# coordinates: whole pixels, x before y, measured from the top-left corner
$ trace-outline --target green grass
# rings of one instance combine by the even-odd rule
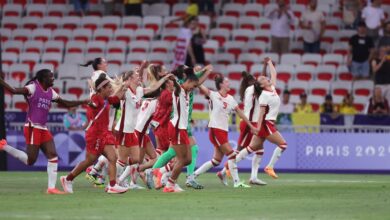
[[[76,179],[74,186],[75,193],[71,195],[48,195],[44,194],[47,179],[46,172],[0,172],[0,219],[104,219],[199,219],[204,220],[208,219],[235,220],[270,219],[390,219],[390,175],[357,175],[305,174],[280,174],[280,180],[273,180],[261,175],[269,184],[264,187],[253,187],[249,189],[234,189],[230,187],[223,187],[217,180],[213,174],[207,174],[199,177],[199,181],[207,187],[203,190],[199,191],[188,189],[185,193],[168,194],[153,190],[146,190],[130,191],[122,195],[107,195],[102,189],[92,188],[82,175]],[[242,179],[247,179],[249,174],[241,174]]]

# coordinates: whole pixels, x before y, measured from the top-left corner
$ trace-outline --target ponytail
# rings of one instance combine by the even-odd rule
[[[242,102],[243,100],[244,102],[245,91],[248,87],[254,84],[256,80],[255,79],[252,75],[245,71],[244,70],[241,74],[242,78],[241,85],[240,83],[239,94]]]
[[[255,81],[253,85],[254,87],[254,95],[256,98],[257,99],[259,98],[263,90],[263,89],[258,81]]]
[[[214,80],[215,81],[215,85],[217,90],[220,90],[221,88],[220,84],[223,83],[224,79],[225,78],[221,75],[223,74],[217,74]]]
[[[91,60],[84,64],[80,64],[80,66],[87,67],[91,65],[92,65],[92,66],[95,71],[98,70],[98,65],[102,63],[103,58],[99,57],[97,58],[96,58],[93,60]]]

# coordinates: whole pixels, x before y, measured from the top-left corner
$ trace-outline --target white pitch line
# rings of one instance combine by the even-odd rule
[[[390,183],[390,181],[380,181],[362,180],[307,180],[303,179],[298,180],[286,179],[279,179],[275,181],[278,181],[283,182],[300,183]]]
[[[0,215],[5,219],[9,218],[18,219],[58,219],[58,216],[52,215],[54,216],[48,215],[30,215],[24,214],[10,213],[6,213],[0,212]],[[73,216],[72,219],[81,219],[96,220],[105,219],[101,216],[84,216],[76,217],[78,216]]]

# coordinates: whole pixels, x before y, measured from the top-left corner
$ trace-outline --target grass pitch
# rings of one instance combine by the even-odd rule
[[[263,175],[260,176],[269,184],[264,187],[253,187],[249,189],[235,189],[231,187],[223,187],[212,173],[200,176],[198,180],[205,185],[205,190],[196,190],[188,189],[185,193],[173,194],[167,194],[154,190],[146,190],[130,191],[121,195],[107,195],[103,189],[94,188],[85,180],[83,175],[76,179],[74,185],[74,195],[45,195],[44,191],[47,184],[47,176],[45,172],[0,172],[0,219],[83,219],[87,220],[104,219],[170,219],[199,219],[204,220],[208,219],[235,220],[275,219],[390,219],[390,175],[357,175],[305,174],[280,174],[280,179],[273,180]],[[241,174],[241,179],[247,179],[249,174]],[[183,187],[183,173],[180,183]]]

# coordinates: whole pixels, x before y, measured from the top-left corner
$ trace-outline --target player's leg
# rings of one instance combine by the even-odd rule
[[[123,193],[127,191],[127,188],[122,187],[118,185],[116,181],[116,177],[117,171],[116,172],[117,162],[117,157],[116,152],[114,146],[110,145],[106,145],[108,146],[105,146],[103,153],[106,158],[107,158],[108,162],[108,170],[109,182],[109,186],[107,189],[107,193]]]
[[[129,165],[125,167],[125,169],[119,177],[118,180],[119,183],[122,184],[121,183],[125,184],[128,182],[122,182],[124,181],[130,176],[131,176],[131,180],[135,183],[136,183],[136,175],[138,175],[138,171],[140,160],[140,149],[138,145],[134,145],[130,147],[127,147],[128,157],[127,164]]]
[[[128,164],[128,159],[131,152],[131,148],[123,145],[120,145],[118,148],[118,159],[116,163],[117,180],[122,175],[125,169]]]
[[[65,192],[69,193],[73,193],[73,180],[89,166],[93,164],[97,159],[99,155],[98,154],[94,154],[87,151],[86,156],[86,158],[75,166],[73,170],[66,176],[61,176],[61,178],[60,178],[62,186]]]
[[[228,158],[228,166],[234,183],[234,187],[246,187],[244,188],[251,187],[241,182],[240,181],[239,176],[238,174],[236,158],[236,153],[232,148],[228,142],[227,142],[223,144],[218,148],[222,151],[220,152],[224,153]]]
[[[276,132],[268,136],[266,139],[277,146],[274,151],[270,161],[264,170],[269,175],[274,178],[278,178],[278,177],[274,171],[274,169],[273,169],[275,164],[281,156],[284,151],[285,151],[287,147],[287,143],[286,142],[282,136],[277,130]]]
[[[176,154],[176,162],[173,168],[171,177],[168,180],[168,182],[165,188],[164,187],[164,192],[179,192],[179,191],[175,189],[176,182],[178,178],[180,175],[182,168],[186,166],[191,163],[191,155],[189,151],[190,149],[189,145],[183,144],[177,144],[179,145],[174,145],[171,147],[175,150]]]
[[[47,193],[52,194],[60,194],[64,193],[56,189],[57,174],[58,166],[58,157],[53,139],[52,139],[51,135],[47,136],[49,134],[46,134],[41,136],[45,137],[44,136],[46,135],[47,139],[43,138],[42,140],[46,142],[42,143],[40,148],[45,155],[48,160],[47,166],[48,182],[48,186]]]
[[[201,189],[204,187],[198,183],[197,182],[194,175],[195,170],[197,161],[198,154],[198,150],[199,148],[196,142],[195,138],[192,134],[192,130],[190,130],[189,135],[190,144],[191,148],[190,150],[191,154],[191,164],[187,166],[187,176],[186,185],[195,189]]]
[[[171,147],[159,157],[153,166],[153,169],[160,168],[164,166],[172,159],[176,156],[176,152],[175,152],[174,148]]]
[[[214,151],[213,158],[209,161],[208,161],[203,164],[196,170],[194,174],[195,178],[211,169],[212,168],[218,166],[221,162],[223,158],[224,155],[218,147],[214,147]]]
[[[9,145],[5,139],[1,139],[3,140],[0,140],[0,150],[2,150],[6,152],[10,155],[17,159],[26,165],[30,165],[34,164],[37,158],[39,151],[39,146],[27,144],[27,149],[27,153],[24,152],[16,148]],[[30,146],[31,149],[29,151],[28,147],[29,148],[28,146]]]

